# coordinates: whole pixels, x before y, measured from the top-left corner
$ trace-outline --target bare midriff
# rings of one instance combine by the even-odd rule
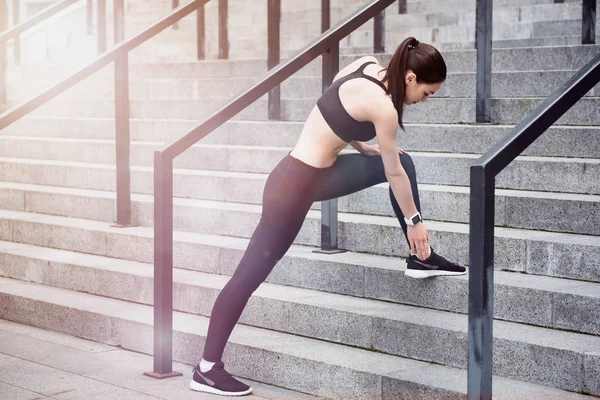
[[[348,144],[335,134],[323,118],[319,109],[315,106],[311,112],[306,122],[296,145],[290,154],[293,157],[307,164],[317,168],[326,168],[332,165],[335,161],[340,151],[344,149]]]

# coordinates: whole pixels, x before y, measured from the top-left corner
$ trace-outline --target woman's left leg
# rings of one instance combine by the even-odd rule
[[[381,156],[367,156],[360,154],[347,154],[338,157],[335,163],[326,170],[324,170],[315,192],[314,201],[322,201],[347,195],[387,181]],[[419,260],[416,255],[410,255],[407,261],[406,275],[415,278],[425,278],[443,275],[462,275],[466,273],[466,269],[445,259],[431,250],[429,257],[424,260]],[[401,163],[409,179],[416,208],[421,213],[418,189],[416,179],[416,173],[413,161],[407,153],[399,155]],[[391,202],[396,216],[402,228],[408,244],[407,226],[400,208],[390,186],[389,193]]]
[[[340,197],[354,193],[387,181],[382,156],[368,156],[361,154],[345,154],[338,157],[334,164],[324,172],[315,193],[314,201],[321,201]],[[421,212],[415,167],[411,157],[407,153],[399,154],[401,163],[409,179],[414,200],[417,210]],[[404,216],[390,186],[389,195],[393,210],[400,224],[408,243],[407,232],[407,226],[404,220]]]

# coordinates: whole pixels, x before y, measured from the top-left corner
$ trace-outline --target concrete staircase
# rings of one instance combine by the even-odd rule
[[[567,0],[563,3],[554,4],[553,0],[494,0],[494,47],[545,46],[577,45],[581,42],[581,0]],[[414,36],[443,50],[474,49],[475,29],[475,12],[472,0],[423,1],[407,1],[408,14],[399,14],[397,5],[390,6],[385,15],[386,51],[391,52],[406,36]],[[95,31],[87,32],[85,21],[85,7],[82,3],[75,5],[44,27],[27,33],[22,40],[24,60],[31,62],[45,61],[48,65],[82,65],[97,57]],[[265,1],[229,0],[229,50],[231,59],[267,59],[267,10]],[[180,21],[177,29],[169,28],[131,53],[130,60],[137,63],[157,63],[188,62],[196,60],[196,17],[194,13]],[[287,57],[306,45],[320,32],[321,4],[320,0],[307,0],[300,2],[282,1],[281,28],[281,42],[282,56]],[[150,2],[142,0],[125,0],[126,38],[130,38],[167,15],[173,9],[171,0],[157,0]],[[370,53],[373,46],[373,23],[369,22],[340,42],[341,54]],[[205,46],[207,59],[218,59],[217,0],[206,3],[205,9],[206,37]],[[332,25],[351,14],[363,4],[363,0],[331,0],[331,21]],[[112,46],[112,0],[107,0],[107,34],[108,48]],[[19,68],[11,74],[19,76]]]
[[[495,0],[494,5],[494,23],[493,38],[495,47],[575,45],[581,43],[581,1],[569,0],[561,4],[555,4],[550,0]],[[386,41],[386,50],[391,53],[406,36],[415,36],[444,50],[473,48],[475,37],[475,15],[473,1],[452,0],[442,2],[408,1],[408,14],[399,14],[397,5],[390,6],[385,15]],[[229,0],[230,57],[238,59],[266,58],[267,28],[266,3]],[[289,56],[310,42],[320,31],[321,17],[320,0],[308,0],[303,2],[282,2],[281,29],[282,56]],[[195,16],[189,16],[181,22],[179,30],[164,31],[152,46],[161,46],[161,51],[136,55],[140,61],[152,62],[190,61],[195,59],[196,45],[190,38],[194,37],[196,27]],[[373,23],[369,22],[340,42],[340,53],[345,54],[370,53],[373,46]],[[130,30],[137,31],[169,12],[169,1],[149,9],[137,0],[131,0],[129,10],[133,13],[144,11]],[[206,48],[208,58],[217,58],[218,42],[216,27],[213,22],[217,20],[216,1],[206,5],[207,35]],[[331,23],[335,24],[352,13],[365,2],[358,0],[337,0],[331,2]]]
[[[131,107],[133,218],[136,228],[114,227],[115,176],[112,71],[109,67],[0,133],[0,317],[152,354],[153,251],[152,152],[186,133],[202,119],[266,73],[265,59],[244,60],[137,64],[131,65]],[[326,398],[347,399],[463,399],[466,388],[468,277],[415,281],[404,276],[405,241],[389,204],[386,185],[381,185],[340,200],[340,246],[349,252],[330,256],[313,253],[320,240],[320,204],[314,205],[293,247],[252,297],[225,351],[227,368],[237,375]],[[497,178],[494,332],[494,398],[511,399],[581,399],[600,394],[600,162],[600,87],[594,89]],[[191,365],[200,359],[213,301],[235,268],[260,217],[262,189],[269,171],[295,144],[306,117],[320,92],[320,60],[316,60],[282,85],[284,122],[267,122],[266,99],[262,99],[175,160],[174,359]],[[468,166],[549,94],[600,51],[600,46],[496,48],[493,55],[493,125],[474,125],[475,50],[447,50],[443,52],[450,74],[443,89],[426,103],[406,110],[407,132],[399,134],[399,145],[410,152],[416,163],[423,211],[435,250],[465,265],[468,261]],[[66,70],[65,66],[24,66],[9,87],[11,104],[16,105],[46,87]],[[470,14],[464,2],[409,2],[409,12],[457,31]],[[501,1],[507,10],[532,8],[532,20],[543,20],[538,7],[571,9],[574,3],[555,5],[548,1]],[[298,24],[313,21],[309,11],[298,14]],[[342,67],[360,55],[350,54],[341,58]],[[449,36],[461,46],[468,46],[468,39]],[[439,14],[447,4],[454,13]],[[152,59],[140,48],[140,59]],[[380,55],[383,64],[392,55]]]

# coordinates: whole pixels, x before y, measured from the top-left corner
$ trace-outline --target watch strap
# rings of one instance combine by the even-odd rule
[[[422,222],[422,218],[419,212],[416,213],[416,214],[409,218],[405,218],[405,221],[407,225],[412,226],[416,225],[417,223]]]

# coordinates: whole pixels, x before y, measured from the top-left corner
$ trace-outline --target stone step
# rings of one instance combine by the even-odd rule
[[[386,35],[387,51],[393,51],[407,36],[414,36],[424,43],[430,43],[438,46],[443,43],[469,43],[475,40],[475,24],[467,22],[457,25],[436,24],[418,23],[420,15],[406,17],[416,21],[411,25],[406,25],[396,19],[397,15],[392,14],[386,21]],[[529,17],[523,21],[495,21],[492,36],[493,40],[518,40],[569,35],[581,35],[581,11],[578,9],[578,16],[573,12],[555,20],[536,21]],[[267,36],[266,21],[249,21],[241,26],[234,22],[229,41],[231,56],[237,58],[247,58],[254,54],[265,56],[267,48]],[[283,28],[281,34],[281,50],[286,53],[297,51],[305,46],[320,34],[320,18],[316,18],[306,24],[303,19],[294,18],[291,22],[281,21],[287,28]],[[185,47],[192,57],[195,53],[196,22],[190,19],[189,23],[183,22],[181,30],[165,32],[162,37],[156,39],[156,43],[168,44],[176,42],[178,51]],[[352,47],[368,47],[372,49],[374,37],[373,23],[369,22],[341,40],[339,45],[343,48]],[[211,54],[218,51],[215,43],[217,39],[215,26],[212,33],[207,33],[206,51]],[[519,9],[508,10],[516,14],[516,18],[523,14]],[[166,49],[152,54],[157,58]],[[471,17],[474,22],[474,11]]]
[[[406,37],[413,36],[425,43],[429,43],[437,47],[444,43],[472,43],[475,39],[475,24],[466,25],[398,27],[392,30],[386,30],[386,51],[393,51]],[[517,40],[540,39],[548,37],[558,37],[562,35],[578,35],[581,43],[581,31],[577,32],[577,27],[581,27],[580,16],[579,19],[564,21],[555,21],[503,23],[495,23],[492,35],[492,40]],[[261,35],[250,32],[245,36],[237,36],[231,40],[230,44],[232,52],[251,51],[261,54],[266,51],[266,33]],[[372,49],[374,38],[372,23],[367,23],[363,27],[344,38],[340,43],[340,47],[366,47]],[[282,51],[297,51],[312,41],[319,32],[318,31],[300,34],[290,34],[282,37]],[[192,34],[184,41],[192,44]]]
[[[397,140],[400,147],[409,151],[444,152],[453,152],[471,154],[482,154],[498,142],[513,129],[514,125],[424,124],[416,124],[406,123],[405,132],[399,131]],[[203,144],[216,144],[281,147],[295,147],[304,124],[300,122],[252,121],[229,121],[199,142]],[[3,135],[12,136],[114,140],[115,120],[107,118],[26,117],[2,130]],[[579,127],[554,125],[550,128],[522,153],[522,155],[535,156],[589,158],[600,158],[600,127],[584,126]],[[130,134],[133,141],[171,142],[193,129],[199,123],[194,120],[170,120],[130,119]]]
[[[560,47],[581,45],[581,35],[578,31],[577,25],[569,25],[563,28],[563,25],[547,28],[544,24],[536,25],[536,32],[544,32],[548,29],[559,32],[546,37],[544,33],[539,33],[540,37],[531,37],[527,33],[524,38],[495,39],[492,43],[494,49],[544,47]],[[161,44],[157,44],[154,52],[146,51],[132,54],[130,61],[136,63],[148,63],[161,64],[179,62],[193,62],[197,60],[196,47],[195,42],[191,42],[187,39],[179,41],[165,39]],[[257,38],[248,38],[241,42],[233,42],[230,47],[229,59],[236,60],[267,59],[266,47],[257,44]],[[443,41],[438,40],[438,36],[432,37],[429,43],[443,52],[475,49],[474,37],[464,38],[465,32],[461,32],[460,40],[451,36]],[[354,44],[349,38],[340,44],[340,56],[353,56],[357,54],[373,54],[373,44],[371,39],[362,39],[358,40],[361,45]],[[283,47],[280,58],[283,60],[296,55],[299,49],[309,43],[316,35],[303,39],[295,38],[296,42],[291,48]],[[213,39],[206,42],[206,60],[218,60],[217,40]],[[395,51],[397,46],[406,36],[402,35],[395,40],[387,39],[386,53]],[[52,63],[59,63],[63,57],[52,58]],[[596,43],[600,43],[600,34],[596,38]],[[261,44],[267,40],[258,39]],[[423,42],[427,42],[422,36]]]
[[[153,363],[152,356],[89,340],[54,331],[0,319],[0,350],[2,354],[2,394],[5,399],[47,399],[56,398],[56,393],[62,393],[62,397],[96,399],[116,399],[214,400],[216,396],[206,393],[198,393],[190,390],[189,385],[193,373],[191,364],[173,362],[172,369],[182,374],[168,379],[160,380],[142,375],[142,371],[151,371]],[[250,380],[238,378],[253,388],[253,394],[246,396],[243,400],[327,400],[327,399]]]
[[[600,45],[583,45],[561,46],[554,47],[542,47],[499,49],[493,49],[492,64],[493,71],[501,72],[553,70],[577,70],[589,62],[600,50]],[[156,78],[171,79],[176,76],[188,79],[212,77],[259,77],[264,75],[267,69],[266,58],[251,60],[221,60],[193,61],[182,63],[171,62],[164,64],[134,64],[130,65],[130,76],[140,79]],[[44,63],[40,65],[26,65],[21,68],[9,72],[8,77],[22,77],[28,81],[54,81],[59,78],[66,77],[76,70],[77,66],[63,63],[57,64]],[[450,73],[476,72],[476,50],[463,50],[442,51]],[[321,74],[321,60],[319,56],[296,74],[300,75],[317,76]],[[343,55],[340,59],[340,66],[344,66],[363,55],[372,54],[372,47],[361,54]],[[112,79],[113,68],[109,66],[94,75]],[[391,53],[376,55],[383,65],[387,65],[391,57]],[[471,42],[470,48],[475,48]]]
[[[578,35],[581,44],[581,24],[580,20],[558,21],[508,23],[504,24],[498,23],[494,24],[492,40],[507,40],[540,39],[551,37]],[[471,25],[428,27],[400,28],[393,31],[386,31],[386,40],[394,49],[405,37],[414,36],[421,41],[435,45],[442,43],[469,43],[475,41],[475,24]],[[373,32],[365,32],[361,35],[353,35],[346,44],[356,46],[373,46]],[[576,27],[580,28],[578,32]]]
[[[197,60],[195,43],[187,41],[177,42],[176,46],[177,51],[173,50],[174,42],[166,40],[159,51],[134,54],[129,60],[136,63],[148,63],[161,64],[179,62],[193,62]],[[493,49],[545,47],[560,47],[581,45],[581,34],[568,35],[562,34],[564,28],[557,28],[559,36],[515,38],[507,39],[495,39],[492,43]],[[230,48],[230,59],[235,60],[266,59],[267,55],[266,47],[257,46],[255,38],[249,38],[243,42],[234,42]],[[465,39],[462,31],[461,40],[451,37],[446,41],[441,41],[433,37],[429,43],[443,52],[475,49],[474,37]],[[356,45],[347,41],[340,43],[340,56],[353,56],[357,54],[374,54],[372,40],[362,40],[365,45]],[[310,38],[299,40],[298,38],[294,48],[282,50],[281,55],[282,60],[296,55],[300,47],[304,47],[314,36]],[[206,58],[210,60],[218,59],[216,40],[207,42],[208,48]],[[407,36],[400,36],[397,41],[387,40],[386,52],[395,52],[397,45]],[[600,35],[596,35],[596,43],[600,43]],[[540,25],[539,29],[545,29],[544,25]],[[62,57],[53,62],[59,63]]]
[[[453,12],[459,10],[475,10],[475,5],[472,1],[464,0],[429,1],[425,0],[414,1],[410,0],[407,3],[407,8],[408,14],[415,13],[426,13]],[[494,9],[499,8],[516,7],[530,5],[536,5],[549,4],[553,2],[552,0],[494,0]],[[577,3],[579,0],[566,0],[565,3]]]
[[[241,8],[235,8],[229,7],[228,14],[228,29],[229,35],[232,39],[249,30],[255,31],[264,30],[265,34],[267,29],[267,4],[265,3],[260,6],[252,6]],[[316,7],[291,7],[282,3],[280,18],[281,22],[280,32],[287,31],[297,34],[307,31],[303,27],[309,27],[316,32],[320,33],[322,9],[320,4]],[[168,13],[151,9],[141,9],[131,16],[128,26],[137,27],[146,27],[157,22]],[[360,7],[364,6],[364,2],[355,1],[343,7],[330,6],[330,17],[331,25],[337,24],[342,19],[356,12]],[[214,30],[218,29],[216,6],[211,9],[205,9],[205,24],[205,29]],[[196,17],[194,13],[179,21],[179,29],[196,29]],[[298,23],[298,26],[289,26],[290,23]]]
[[[517,30],[534,26],[540,28],[559,23],[549,31],[557,34],[559,25],[566,21],[581,25],[582,12],[580,4],[573,3],[526,5],[519,7],[493,8],[494,29],[503,32],[500,36],[509,35],[506,26],[511,23]],[[468,10],[456,10],[441,12],[398,14],[396,7],[391,7],[386,10],[385,27],[388,36],[408,28],[435,28],[439,33],[439,27],[475,26],[475,8]],[[292,43],[288,40],[294,36],[315,36],[321,33],[321,7],[293,11],[282,9],[280,34],[287,39],[282,41],[284,48]],[[264,10],[256,8],[248,12],[230,12],[228,23],[229,38],[232,43],[245,36],[254,38],[257,45],[261,46],[267,39],[267,14]],[[139,31],[161,18],[155,13],[137,14],[132,21],[131,31]],[[347,17],[358,8],[358,3],[350,8],[331,8],[330,13],[331,24],[335,25],[343,18]],[[190,39],[196,30],[196,21],[194,16],[183,19],[179,24],[179,31],[187,33],[179,36]],[[207,37],[216,38],[218,27],[210,18],[205,28]],[[368,22],[349,36],[361,36],[363,32],[373,33],[373,22]],[[569,34],[580,33],[580,30]]]
[[[595,222],[595,217],[600,209],[600,196],[514,190],[496,189],[495,226],[581,234],[600,235],[600,227]],[[77,198],[78,191],[71,188],[58,188],[10,182],[0,182],[0,192],[8,203],[2,206],[8,209],[21,210],[24,204],[29,211],[33,202],[52,206],[42,211],[46,213],[112,221],[113,213],[105,207],[110,203],[105,192],[89,194],[84,190]],[[262,194],[267,174],[208,171],[200,171],[203,190],[190,188],[180,191],[180,195],[203,200],[226,201],[255,204],[262,204]],[[421,184],[419,185],[422,210],[426,219],[452,222],[469,223],[469,187]],[[339,211],[372,215],[395,216],[389,205],[388,183],[383,183],[359,193],[342,198],[339,205]],[[95,173],[92,167],[86,174],[70,171],[75,177],[68,183],[76,187],[89,186],[88,179],[100,175],[99,171]],[[149,185],[135,184],[134,193],[140,190],[152,195]],[[67,204],[85,202],[86,208],[80,210]],[[115,185],[105,179],[105,186],[97,189],[112,190]],[[320,209],[320,202],[313,204],[313,209]],[[109,175],[115,180],[114,168]],[[134,175],[143,179],[138,170]],[[98,154],[106,154],[100,150]],[[59,206],[58,210],[51,208]],[[60,183],[51,181],[50,184]]]
[[[231,336],[224,358],[229,370],[235,375],[303,392],[336,399],[365,399],[405,396],[414,399],[424,399],[432,394],[439,395],[464,396],[466,385],[466,370],[436,365],[399,357],[259,328],[239,325]],[[124,348],[148,354],[152,354],[152,307],[34,284],[2,279],[2,317],[10,320],[110,344],[119,344]],[[173,359],[194,365],[199,357],[198,344],[204,342],[209,318],[174,311],[173,318]],[[495,377],[494,393],[500,399],[578,399],[584,396],[555,389],[499,377]],[[587,373],[594,373],[594,358],[586,357]],[[581,384],[580,388],[587,392],[595,392],[598,388]],[[31,317],[41,311],[46,315],[43,319]],[[341,379],[323,379],[331,376]],[[588,385],[595,385],[590,379]]]
[[[448,11],[474,9],[473,3],[465,0],[437,1],[411,1],[407,3],[409,13],[428,12],[436,12],[443,7]],[[127,9],[137,16],[142,12],[147,12],[151,10],[157,13],[166,12],[170,11],[172,6],[170,1],[156,1],[152,3],[129,0],[127,3]],[[260,7],[264,6],[262,2],[233,2],[228,12],[233,15],[246,13],[256,15],[265,11]],[[321,3],[316,0],[308,0],[301,3],[282,3],[282,12],[290,12],[288,11],[300,12],[308,10],[321,10]],[[499,8],[510,7],[515,7],[527,5],[551,4],[553,0],[496,0],[494,6]],[[353,0],[341,1],[333,0],[330,4],[331,11],[361,5],[363,4],[359,1]],[[217,2],[209,2],[205,5],[205,9],[210,12],[217,7]],[[388,10],[397,12],[397,5],[393,3]],[[576,0],[567,0],[567,3],[574,2]]]
[[[493,11],[493,25],[499,24],[526,22],[550,22],[581,19],[582,15],[581,3],[577,2],[555,3],[547,2],[543,4],[516,4],[506,7],[500,7],[494,4]],[[386,30],[390,31],[409,26],[429,26],[434,27],[471,24],[475,26],[475,6],[467,10],[460,9],[442,10],[432,10],[426,13],[417,13],[411,12],[404,14],[400,14],[392,12],[386,12]]]
[[[496,178],[496,188],[586,194],[600,194],[600,182],[597,178],[600,167],[600,159],[526,156],[519,156],[503,171]],[[114,158],[109,158],[109,163],[94,163],[86,161],[64,161],[17,158],[14,150],[9,148],[9,142],[4,142],[5,149],[2,154],[12,154],[14,157],[0,157],[2,167],[0,179],[16,182],[45,184],[95,188],[112,188],[112,183],[107,187],[105,177],[114,174]],[[198,174],[205,170],[236,172],[269,173],[290,152],[292,148],[255,146],[196,144],[185,153],[175,165],[181,170],[182,176]],[[466,186],[470,184],[468,171],[471,164],[481,156],[472,154],[424,152],[412,151],[411,154],[418,172],[417,179],[419,183],[454,185]],[[140,147],[138,159],[134,160],[132,172],[139,175],[140,185],[146,186],[144,182],[153,182],[150,172],[153,164],[153,152],[163,146],[158,143],[151,143]],[[69,139],[70,145],[58,143],[52,146],[59,159],[63,159],[65,152],[79,155],[66,157],[73,159],[89,152],[93,153],[96,149],[89,142],[87,151],[81,149],[81,140]],[[87,176],[98,176],[98,185],[103,182],[102,187],[87,186],[92,182],[86,183]],[[113,145],[105,142],[103,155],[109,156],[113,150]],[[32,146],[34,142],[18,140],[21,144],[21,154],[26,155],[29,150],[23,148],[24,143]],[[46,150],[43,144],[37,146],[36,156]],[[56,174],[43,173],[45,169],[54,171]],[[136,165],[137,160],[144,165]]]
[[[402,259],[349,252],[331,256],[313,253],[314,248],[294,244],[266,280],[271,283],[394,302],[467,314],[468,276],[422,281],[404,276],[405,265]],[[598,334],[598,320],[588,316],[597,309],[598,295],[597,282],[582,282],[496,270],[495,275],[495,299],[494,316],[499,319],[567,330]],[[103,222],[36,214],[4,211],[4,225],[15,230],[6,229],[1,240],[30,245],[49,247],[125,260],[153,263],[153,233],[150,227],[118,228]],[[174,231],[174,267],[215,274],[232,275],[248,244],[248,239],[187,232]],[[440,295],[432,296],[422,289],[424,285]],[[53,235],[43,236],[39,234],[51,230]]]
[[[232,99],[207,98],[209,99],[192,99],[130,100],[130,118],[173,119],[191,119],[202,120],[209,117],[219,109],[229,103]],[[425,102],[405,108],[404,122],[441,124],[446,123],[475,123],[475,99],[470,97],[460,98],[433,98]],[[82,117],[101,118],[113,117],[115,105],[113,100],[82,100],[75,102],[55,100],[42,106],[29,114],[36,116]],[[546,98],[530,97],[526,98],[492,98],[492,122],[502,124],[518,124]],[[555,123],[562,125],[574,125],[581,126],[600,125],[600,113],[595,112],[600,108],[600,97],[583,97]],[[310,112],[315,106],[317,97],[301,99],[281,99],[282,119],[286,121],[305,121]],[[265,95],[232,118],[238,120],[242,119],[256,121],[267,120],[267,100]],[[18,106],[19,102],[9,102],[10,107]]]
[[[305,43],[319,33],[318,26],[310,32],[310,38],[299,40],[298,28],[302,26],[305,32],[309,29],[309,25],[300,24],[299,21],[308,20],[319,20],[314,18],[315,13],[320,14],[317,8],[301,10],[287,10],[285,6],[282,14],[284,25],[282,31],[285,36],[289,27],[295,27],[294,31],[289,31],[289,37],[283,40],[283,47],[290,46],[297,49],[299,44]],[[230,22],[232,34],[230,34],[232,49],[232,56],[238,54],[244,56],[244,49],[247,49],[249,45],[258,49],[266,46],[266,42],[261,40],[257,40],[257,35],[253,35],[251,40],[240,42],[240,35],[235,34],[236,29],[243,29],[243,32],[248,32],[250,28],[240,26],[240,21],[249,20],[248,11],[238,12],[236,9],[230,8]],[[72,29],[60,29],[63,28],[59,25],[52,28],[59,33],[60,38],[49,39],[44,37],[41,43],[45,41],[51,41],[51,46],[46,52],[45,56],[50,57],[56,57],[60,55],[59,60],[64,61],[63,48],[67,47],[72,51],[75,44],[80,48],[83,42],[80,40],[85,36],[80,34],[81,27],[75,31]],[[540,16],[544,18],[570,18],[576,24],[579,17],[575,15],[577,6],[574,8],[568,4],[547,4],[542,7],[542,11],[535,11],[541,6],[528,7],[526,6],[522,7],[521,18],[529,18],[529,15],[534,16]],[[151,12],[147,18],[142,14],[136,13],[135,17],[127,13],[126,23],[127,21],[126,33],[128,37],[146,27],[151,23],[156,22],[164,13]],[[548,25],[539,25],[539,32],[535,34],[546,35],[553,34],[553,35],[569,33],[570,34],[578,33],[577,29],[574,25],[566,31],[558,27],[564,25],[564,21],[558,21],[559,23],[556,28],[549,28]],[[333,7],[332,12],[333,16],[332,21],[335,23],[342,15],[346,15],[362,4],[355,2],[351,4],[341,7]],[[160,34],[156,39],[157,43],[171,35],[171,32],[178,32],[185,33],[182,31],[187,25],[189,19],[190,27],[195,24],[194,18],[191,16],[181,22],[182,30],[178,31],[169,30]],[[261,21],[255,21],[252,26],[258,26],[261,37],[266,35],[266,27],[263,23],[265,12],[256,12],[256,14]],[[138,58],[136,53],[131,59],[160,59],[159,52],[150,48],[153,46],[147,46],[147,58],[142,57]],[[365,39],[361,30],[353,34],[346,40],[349,44],[357,40],[362,43]],[[505,30],[507,37],[513,37],[514,30],[509,27],[503,29],[502,24],[496,24],[495,35]],[[31,59],[36,58],[34,54],[29,55],[31,49],[35,48],[36,44],[25,41],[24,51]],[[215,35],[216,24],[209,24],[209,30],[206,37],[211,38]],[[206,45],[210,53],[214,53],[213,40],[208,40]],[[391,6],[388,19],[402,17],[393,12],[394,7]],[[94,38],[88,34],[88,47],[92,46],[94,42]],[[360,29],[372,30],[370,22]],[[502,8],[498,8],[495,10],[498,15],[506,10]],[[286,23],[288,14],[293,19],[293,23]],[[193,42],[193,35],[186,35],[186,39]],[[392,35],[394,31],[388,28],[389,34],[387,35]],[[423,42],[427,40],[426,37],[422,37]],[[109,37],[112,30],[108,29]],[[435,11],[441,11],[438,6]],[[439,33],[435,37],[437,38],[441,37]],[[258,10],[255,6],[251,10]],[[559,12],[551,10],[564,10]],[[208,12],[210,16],[215,13]],[[214,19],[209,17],[209,22]],[[67,26],[73,25],[69,23]],[[432,36],[431,40],[435,40]]]
[[[537,23],[541,22],[547,25],[559,21],[569,20],[575,22],[582,19],[581,4],[573,3],[551,4],[525,5],[518,7],[495,7],[493,11],[494,30],[508,34],[506,27],[510,23],[519,31],[524,24]],[[468,25],[475,26],[475,7],[468,10],[454,10],[443,12],[416,13],[398,14],[395,7],[390,7],[386,12],[386,21],[385,28],[387,34],[393,34],[407,28],[421,27],[426,28],[430,27],[435,28],[456,27]],[[265,39],[267,34],[267,14],[264,9],[255,8],[249,12],[240,12],[236,10],[229,14],[228,27],[230,39],[233,42],[244,36]],[[321,31],[321,7],[293,11],[281,9],[281,36],[318,35]],[[344,8],[331,8],[330,14],[331,24],[335,26],[341,19],[350,15],[359,7],[358,3],[352,6]],[[137,14],[133,25],[141,28],[157,21],[160,17],[155,13]],[[180,31],[195,32],[196,28],[195,18],[189,17],[180,22]],[[350,35],[357,35],[357,32],[368,31],[372,33],[373,29],[373,22],[368,22]],[[216,23],[211,24],[209,19],[206,29],[213,31],[209,35],[214,34],[218,28]],[[290,43],[286,40],[284,46]]]
[[[515,127],[510,125],[415,124],[405,124],[406,132],[398,131],[398,146],[409,151],[417,151],[450,153],[482,154],[509,133]],[[11,136],[39,138],[62,138],[108,140],[114,140],[115,121],[113,119],[32,117],[27,117],[4,129],[3,134],[7,138]],[[299,122],[285,122],[229,121],[202,140],[201,144],[219,144],[249,146],[294,147],[298,140],[303,124]],[[547,130],[540,138],[523,152],[523,156],[537,156],[591,158],[600,158],[600,148],[597,144],[600,127],[576,127],[555,125]],[[199,122],[191,120],[146,120],[132,119],[130,123],[131,139],[135,141],[171,142],[195,127]]]
[[[358,299],[343,295],[327,294],[313,290],[293,288],[265,283],[253,294],[239,322],[248,325],[382,352],[388,354],[455,367],[466,368],[468,316],[443,311],[431,310],[368,299]],[[600,344],[600,336],[566,332],[496,320],[495,325],[495,374],[572,391],[582,391],[581,381],[587,387],[600,386],[597,378],[588,373],[600,366],[600,357],[592,354]],[[0,242],[0,250],[10,266],[2,271],[1,275],[13,279],[22,280],[152,306],[153,281],[151,264],[121,262],[105,257],[92,256],[4,242]],[[210,316],[214,300],[229,278],[217,275],[174,269],[174,310]],[[580,371],[573,374],[560,374],[566,370]],[[539,360],[532,368],[529,358]],[[424,347],[422,338],[431,335]],[[109,282],[128,282],[116,286]],[[402,336],[402,343],[398,343],[397,336]],[[551,358],[552,363],[542,361]]]
[[[562,46],[581,44],[581,33],[576,32],[579,22],[565,23],[560,21],[555,24],[542,23],[522,23],[514,27],[510,25],[499,26],[495,31],[493,46],[500,47]],[[456,26],[454,27],[426,28],[408,28],[386,33],[386,52],[393,52],[400,43],[408,36],[415,36],[422,42],[431,44],[443,51],[474,48],[475,28],[468,26]],[[165,38],[153,45],[154,52],[145,51],[132,54],[131,61],[138,63],[161,63],[194,61],[196,57],[195,35],[191,32],[181,38]],[[237,37],[230,40],[230,59],[267,59],[267,40],[265,35]],[[340,53],[345,55],[354,54],[373,53],[373,32],[366,30],[356,32],[343,39],[340,43]],[[305,35],[290,34],[281,38],[282,59],[292,56],[311,42],[318,35],[316,31]],[[218,50],[216,38],[205,43],[207,58],[216,60]]]
[[[499,50],[512,48],[517,49],[521,48],[544,47],[568,47],[581,45],[581,34],[572,36],[570,35],[565,35],[549,37],[511,40],[495,40],[492,44],[493,48]],[[471,49],[475,48],[475,43],[471,41],[470,42],[456,43],[441,43],[436,47],[442,51],[448,51],[466,49]],[[358,53],[365,50],[354,49],[351,51]],[[600,35],[596,37],[596,43],[600,43]]]
[[[227,78],[193,79],[172,78],[166,79],[134,80],[129,83],[130,99],[201,99],[209,97],[218,98],[232,98],[258,82],[260,78]],[[578,71],[564,71],[540,71],[493,73],[492,78],[493,85],[492,97],[547,97]],[[67,100],[71,101],[89,99],[92,92],[94,100],[114,99],[114,82],[103,79],[88,79],[56,98],[56,101]],[[288,99],[318,98],[322,92],[321,76],[299,76],[290,78],[281,84],[281,98]],[[434,98],[475,97],[476,73],[450,73],[441,89],[435,93]],[[53,86],[54,82],[37,81],[11,83],[7,87],[7,95],[12,101],[22,103]],[[588,92],[587,96],[600,96],[600,84]]]
[[[535,274],[593,281],[598,281],[600,277],[596,261],[600,251],[600,237],[593,236],[496,227],[495,232],[496,237],[495,266],[499,269],[512,270]],[[259,221],[261,209],[259,205],[176,198],[178,214],[176,218],[176,230],[249,238]],[[391,217],[343,213],[339,213],[340,248],[358,252],[391,256],[404,256],[406,252],[403,234],[397,220]],[[427,226],[432,246],[447,258],[464,265],[468,263],[468,225],[464,224],[427,220]],[[320,246],[320,232],[321,212],[310,210],[295,243],[313,246]],[[143,226],[153,226],[153,203],[148,195],[145,202],[133,203],[140,206],[132,211],[132,220]],[[17,236],[25,227],[11,227],[19,222],[14,218],[32,218],[18,211],[2,211],[7,237],[11,237],[13,228]],[[80,210],[86,206],[80,202],[86,198],[75,195],[66,204],[73,204],[73,209]],[[106,193],[106,209],[101,211],[102,218],[113,212],[111,194]],[[57,203],[57,197],[53,197],[55,204],[38,205],[54,212],[66,206]],[[50,222],[62,221],[65,217],[48,216]],[[82,212],[88,218],[94,218],[91,211],[99,211],[95,209]],[[46,232],[55,241],[56,232]],[[39,234],[44,235],[44,229],[39,228]],[[9,197],[16,194],[8,192]],[[373,241],[366,238],[378,238]],[[176,182],[176,196],[178,191]]]

